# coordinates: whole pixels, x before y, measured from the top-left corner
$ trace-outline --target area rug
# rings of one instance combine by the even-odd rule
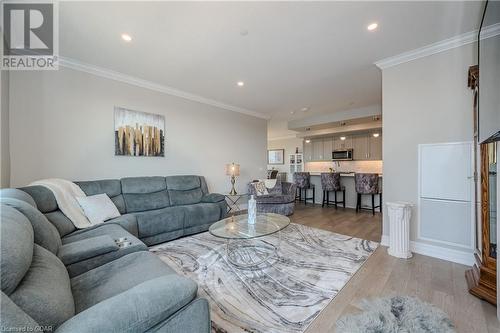
[[[392,297],[382,298],[369,301],[365,299],[361,305],[362,313],[343,317],[336,322],[337,333],[364,333],[368,332],[387,333],[427,333],[431,332],[448,333],[456,333],[452,323],[445,313],[433,305],[424,302],[415,297],[403,296]]]
[[[324,309],[368,258],[377,247],[378,243],[346,236],[293,223],[281,231],[281,235],[275,234],[261,238],[260,242],[277,246],[278,251],[276,256],[257,267],[241,269],[228,262],[226,254],[226,240],[214,237],[207,232],[161,244],[149,249],[170,266],[180,273],[196,281],[199,286],[199,296],[207,298],[211,306],[212,332],[303,332],[319,313]]]

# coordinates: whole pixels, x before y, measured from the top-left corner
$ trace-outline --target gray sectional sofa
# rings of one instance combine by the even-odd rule
[[[87,195],[107,193],[123,216],[89,228],[77,230],[59,209],[52,193],[44,187],[36,186],[0,191],[1,217],[1,293],[0,326],[6,328],[19,328],[28,331],[39,331],[43,327],[47,331],[70,332],[210,332],[210,320],[208,301],[197,297],[197,284],[180,276],[153,254],[146,250],[148,246],[206,230],[210,225],[225,216],[227,208],[223,195],[209,194],[204,178],[197,176],[173,176],[169,177],[142,177],[77,183]],[[132,243],[129,247],[119,247],[115,240],[124,237]]]

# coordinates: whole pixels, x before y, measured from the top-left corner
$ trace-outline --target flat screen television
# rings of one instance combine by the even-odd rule
[[[486,2],[478,38],[479,84],[479,105],[478,109],[479,121],[479,142],[484,143],[496,141],[500,141],[500,1],[490,1]]]

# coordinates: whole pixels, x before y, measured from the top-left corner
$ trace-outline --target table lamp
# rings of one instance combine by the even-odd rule
[[[234,186],[236,177],[240,175],[240,165],[238,164],[233,163],[229,164],[226,164],[225,171],[226,169],[226,175],[227,175],[231,177],[231,179],[232,188],[229,194],[232,195],[236,195],[237,193]]]

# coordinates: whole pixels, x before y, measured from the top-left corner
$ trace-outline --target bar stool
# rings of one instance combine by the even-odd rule
[[[310,173],[308,172],[295,172],[293,175],[294,183],[296,184],[298,192],[298,196],[296,193],[296,200],[300,201],[304,201],[305,205],[307,204],[307,200],[312,200],[313,205],[315,202],[315,188],[314,184],[311,184],[310,179]],[[308,189],[312,189],[312,197],[307,197],[307,190],[310,190]],[[304,191],[304,199],[302,200],[302,191]]]
[[[366,209],[371,210],[373,215],[375,214],[375,208],[379,208],[380,212],[382,212],[382,194],[379,190],[379,178],[378,174],[368,173],[357,173],[354,175],[355,179],[355,187],[357,194],[357,201],[356,210],[357,212],[362,209]],[[362,195],[371,195],[372,203],[371,208],[363,207],[361,205],[361,201]],[[375,195],[379,193],[380,201],[378,206],[375,206]]]
[[[345,187],[340,185],[340,173],[334,173],[331,172],[327,173],[321,173],[321,183],[323,191],[323,195],[322,208],[326,204],[328,208],[330,203],[334,204],[336,209],[338,208],[338,204],[343,204],[343,208],[345,208]],[[343,191],[343,200],[338,202],[337,198],[337,192]],[[334,193],[334,201],[330,201],[329,194],[332,190]]]

